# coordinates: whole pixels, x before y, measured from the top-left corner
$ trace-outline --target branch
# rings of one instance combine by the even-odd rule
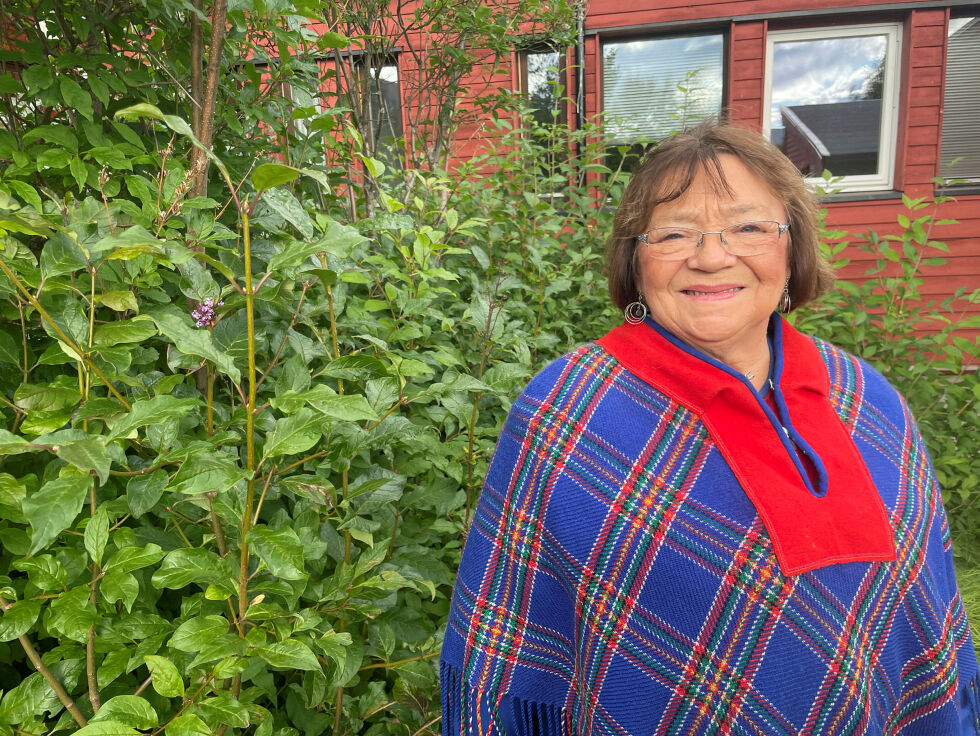
[[[191,37],[190,60],[190,94],[192,101],[192,126],[196,135],[200,136],[202,121],[201,117],[203,93],[202,64],[203,52],[203,35],[200,16],[203,12],[203,0],[193,0],[193,11],[190,15],[191,20],[190,27]]]
[[[207,196],[207,175],[209,160],[204,151],[212,148],[217,90],[220,79],[220,71],[226,27],[227,0],[215,0],[211,14],[211,32],[207,70],[202,107],[200,113],[200,128],[196,135],[202,146],[192,149],[191,167],[194,172],[195,178],[192,196]]]
[[[88,355],[69,338],[54,321],[34,296],[30,294],[17,277],[4,261],[0,258],[0,267],[11,281],[39,313],[61,340],[73,350],[91,370],[95,372],[114,396],[119,400],[127,411],[131,411],[131,406],[125,398],[119,393],[111,382],[99,368],[91,360]]]
[[[87,721],[64,688],[42,661],[40,656],[25,634],[17,638],[20,644],[34,667],[42,676],[45,681],[54,692],[62,704],[71,715],[77,724],[82,727],[87,726]],[[0,610],[6,611],[13,605],[0,595]]]

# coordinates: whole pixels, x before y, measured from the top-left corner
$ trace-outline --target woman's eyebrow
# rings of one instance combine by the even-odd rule
[[[759,213],[763,213],[767,210],[761,203],[737,203],[731,205],[720,207],[726,217],[739,217],[748,214]],[[686,210],[672,213],[665,219],[673,223],[694,223],[703,217],[703,213],[692,210]]]
[[[766,209],[761,204],[755,203],[740,203],[727,206],[722,208],[726,215],[733,216],[738,216],[749,213],[761,212]]]

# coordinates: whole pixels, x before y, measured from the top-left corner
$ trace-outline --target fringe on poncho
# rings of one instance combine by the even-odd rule
[[[826,343],[807,338],[773,317],[774,391],[768,402],[737,373],[684,345],[653,323],[623,328],[554,362],[534,378],[509,411],[468,536],[451,605],[441,663],[443,733],[517,736],[561,734],[807,736],[975,736],[977,730],[977,664],[953,570],[948,523],[925,446],[902,398],[872,367]],[[749,447],[756,461],[762,436],[773,471],[743,463]],[[853,462],[853,483],[840,475]],[[830,456],[851,452],[843,466]]]

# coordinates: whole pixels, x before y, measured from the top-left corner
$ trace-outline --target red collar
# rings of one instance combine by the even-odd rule
[[[798,574],[832,563],[895,560],[894,538],[884,505],[852,438],[829,402],[829,377],[815,344],[779,317],[774,322],[774,396],[777,412],[773,413],[746,379],[729,367],[692,348],[652,322],[617,327],[597,342],[629,371],[698,415],[764,522],[784,575]],[[819,484],[812,485],[796,451],[807,453],[817,470]]]

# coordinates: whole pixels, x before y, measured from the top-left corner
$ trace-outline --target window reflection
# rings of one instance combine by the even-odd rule
[[[403,129],[397,66],[393,63],[369,68],[370,119],[373,139],[376,143],[376,150],[380,158],[390,167],[399,168],[403,165],[399,143],[403,135]]]
[[[701,35],[608,43],[603,45],[603,78],[604,110],[608,117],[615,143],[631,144],[639,140],[654,141],[662,139],[671,132],[695,124],[707,117],[720,114],[723,82],[723,35]]]
[[[526,76],[524,88],[532,116],[538,124],[547,125],[554,121],[553,111],[560,111],[560,97],[562,93],[560,86],[560,56],[558,50],[545,50],[525,52]]]
[[[778,42],[773,45],[770,121],[771,138],[805,175],[819,176],[825,169],[838,176],[878,174],[881,123],[886,69],[887,36],[883,35],[857,35],[850,37]]]

